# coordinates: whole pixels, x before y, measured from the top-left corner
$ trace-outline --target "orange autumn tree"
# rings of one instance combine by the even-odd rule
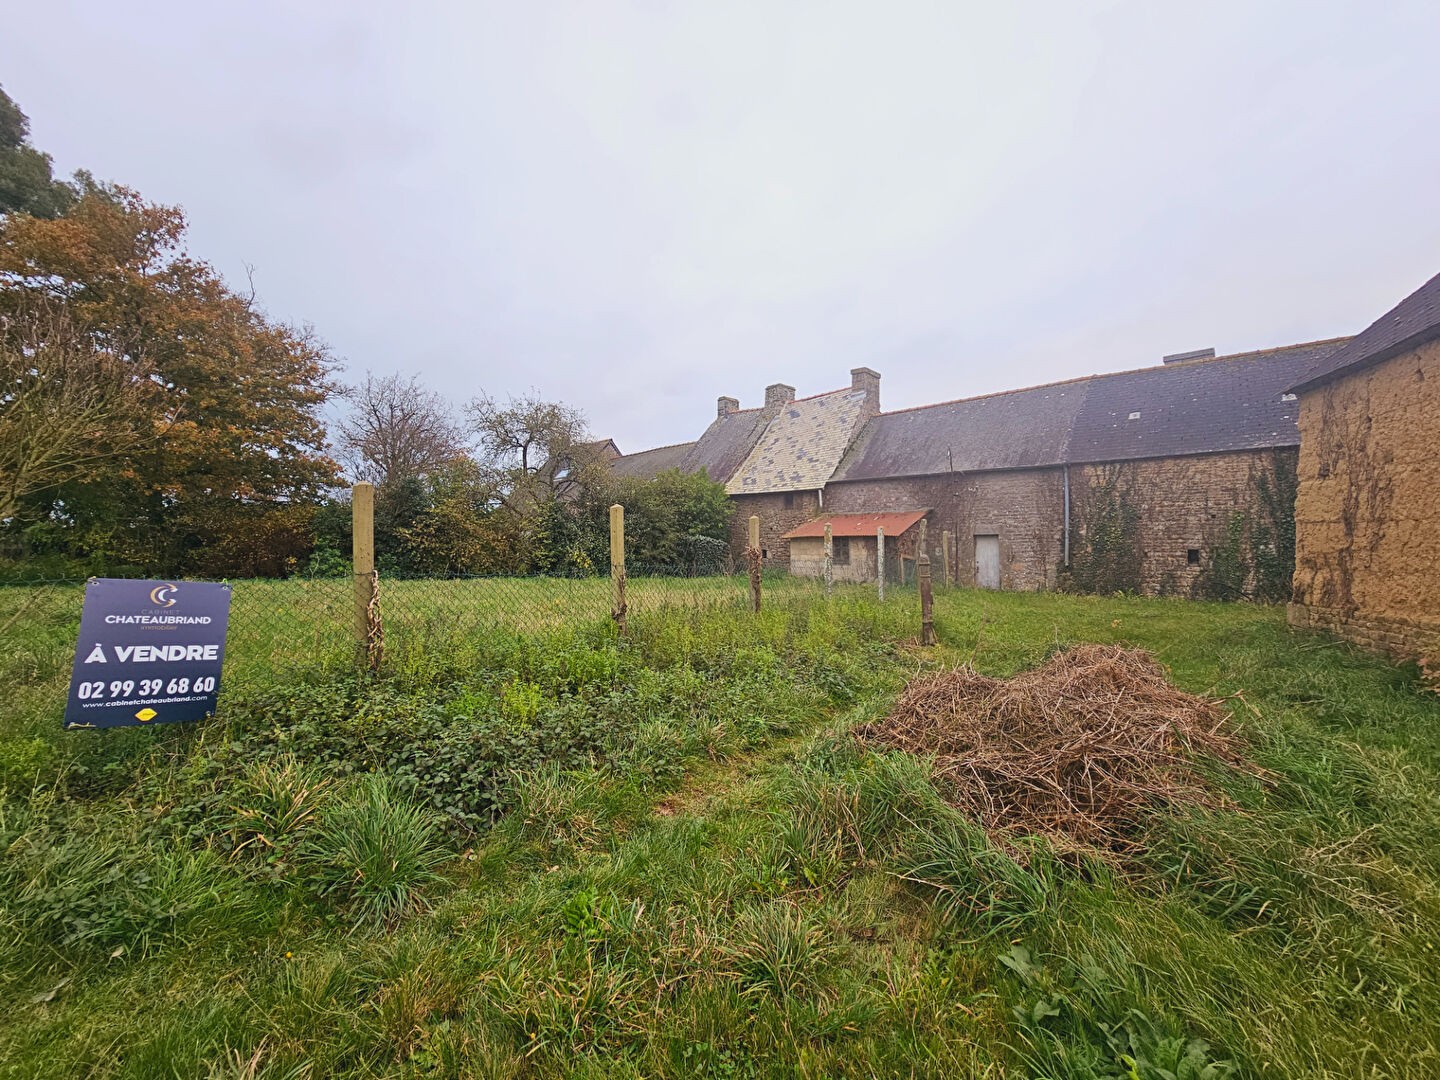
[[[26,310],[62,311],[65,325],[109,364],[122,363],[133,379],[134,415],[115,420],[115,438],[96,430],[96,444],[114,449],[91,460],[80,473],[27,496],[4,528],[40,535],[68,551],[171,573],[187,570],[233,574],[282,573],[305,553],[307,509],[339,478],[318,412],[334,390],[327,348],[308,330],[271,321],[251,299],[232,291],[213,268],[184,251],[185,218],[179,209],[146,202],[130,190],[91,185],[64,216],[47,220],[15,212],[0,219],[0,336],[22,326],[34,335]]]

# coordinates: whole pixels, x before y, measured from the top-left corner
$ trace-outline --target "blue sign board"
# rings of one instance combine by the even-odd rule
[[[193,721],[214,713],[218,696],[232,587],[226,584],[94,578],[87,585],[71,682],[64,718],[65,728],[99,728]]]

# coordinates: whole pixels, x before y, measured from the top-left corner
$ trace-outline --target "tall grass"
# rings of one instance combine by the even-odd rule
[[[629,639],[619,640],[604,613],[527,633],[434,615],[395,630],[390,667],[378,680],[354,677],[342,637],[329,654],[318,625],[325,585],[267,598],[298,631],[235,641],[221,716],[192,728],[63,733],[58,716],[73,639],[74,598],[46,593],[0,642],[0,675],[13,690],[0,733],[0,1076],[695,1076],[1414,1077],[1440,1074],[1440,802],[1440,702],[1419,692],[1413,673],[1285,628],[1277,609],[1236,605],[941,591],[935,608],[942,649],[918,651],[913,595],[774,593],[757,617],[735,601],[633,609]],[[998,845],[940,799],[923,760],[863,749],[848,731],[884,713],[907,678],[933,665],[968,661],[999,677],[1040,662],[1057,642],[1121,640],[1151,648],[1187,690],[1227,694],[1247,752],[1271,774],[1265,784],[1216,769],[1228,806],[1153,815],[1138,859],[1122,868],[1058,863],[1040,846]],[[17,608],[15,591],[0,589],[0,627]]]

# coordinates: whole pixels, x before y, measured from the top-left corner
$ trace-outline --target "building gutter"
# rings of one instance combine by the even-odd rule
[[[1071,517],[1071,491],[1069,466],[1068,462],[1063,465],[1063,492],[1064,520],[1063,543],[1063,563],[1065,568],[1069,570],[1071,563],[1070,547]]]

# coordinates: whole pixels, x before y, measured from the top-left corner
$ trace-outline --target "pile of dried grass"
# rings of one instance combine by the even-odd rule
[[[868,743],[934,757],[934,776],[946,799],[1001,837],[1026,834],[1046,837],[1060,852],[1131,851],[1143,811],[1158,804],[1185,802],[1214,804],[1218,799],[1193,768],[1196,755],[1209,755],[1240,765],[1219,702],[1178,690],[1168,679],[1164,668],[1145,651],[1121,646],[1081,645],[1056,654],[1040,667],[1003,680],[985,677],[966,667],[913,680],[887,719],[861,728],[858,735]]]

